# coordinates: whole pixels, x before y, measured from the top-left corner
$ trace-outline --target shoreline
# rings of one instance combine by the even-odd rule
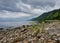
[[[35,33],[36,30],[34,30],[35,26],[34,29],[32,25],[24,25],[21,27],[17,27],[13,29],[8,29],[5,31],[0,31],[0,42],[3,43],[33,43],[31,42],[36,43],[45,43],[43,42],[47,43],[51,43],[49,42],[56,43],[60,43],[60,27],[59,29],[60,25],[58,22],[58,24],[56,23],[53,23],[49,24],[48,24],[47,26],[47,23],[45,28],[48,28],[48,25],[49,25],[50,30],[49,28],[49,30],[45,30],[45,32],[43,34],[40,30],[36,35],[36,31]],[[55,27],[58,25],[59,25],[59,27]],[[53,27],[55,28],[53,30],[52,26]],[[39,28],[40,29],[41,29],[40,25]],[[52,27],[50,27],[51,25]],[[38,28],[38,27],[37,26],[37,28]],[[55,34],[55,32],[56,32],[56,33]]]

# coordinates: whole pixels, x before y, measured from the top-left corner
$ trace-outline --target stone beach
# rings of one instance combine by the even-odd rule
[[[48,24],[45,24],[45,30],[46,28],[45,33],[41,32],[41,30],[40,30],[36,36],[35,32],[33,31],[34,27],[33,29],[31,24],[31,26],[29,25],[24,25],[21,27],[17,27],[13,29],[7,29],[4,31],[5,30],[0,30],[0,43],[60,43],[60,24],[58,23],[52,23]],[[38,28],[40,29],[42,28]]]

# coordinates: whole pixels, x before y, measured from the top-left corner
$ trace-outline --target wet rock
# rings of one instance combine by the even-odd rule
[[[17,28],[13,28],[16,29],[21,29],[21,27],[15,27]]]
[[[22,28],[25,28],[25,25],[23,25]]]
[[[0,28],[0,30],[3,30],[5,28]]]

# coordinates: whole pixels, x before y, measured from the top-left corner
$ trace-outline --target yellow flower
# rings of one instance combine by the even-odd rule
[[[44,20],[42,23],[43,24],[45,24]]]

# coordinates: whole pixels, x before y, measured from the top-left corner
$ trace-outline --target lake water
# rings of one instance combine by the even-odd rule
[[[21,21],[19,22],[0,22],[0,28],[4,28],[13,27],[18,27],[24,25],[31,24],[29,23],[34,21]]]

